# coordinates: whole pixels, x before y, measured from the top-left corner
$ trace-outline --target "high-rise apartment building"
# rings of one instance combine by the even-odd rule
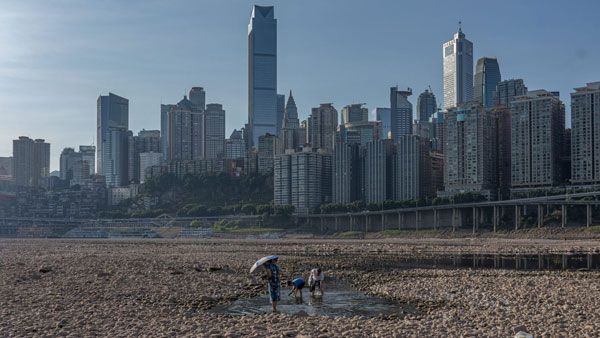
[[[413,108],[412,103],[408,101],[408,96],[412,95],[412,91],[409,87],[406,91],[399,91],[397,87],[391,87],[390,92],[390,102],[391,106],[390,110],[391,128],[391,139],[395,141],[401,136],[413,133],[412,132],[412,128]]]
[[[277,135],[280,135],[282,128],[285,111],[285,106],[286,104],[285,99],[285,95],[281,94],[277,94],[277,120],[276,129]]]
[[[438,151],[430,151],[431,169],[431,173],[430,196],[437,196],[438,192],[444,191],[444,154]]]
[[[497,185],[496,178],[496,124],[494,115],[488,110],[477,103],[472,102],[461,104],[457,107],[450,108],[445,116],[446,134],[446,144],[444,148],[444,175],[445,195],[451,195],[462,192],[476,192],[480,193],[490,200],[495,198]]]
[[[49,177],[50,163],[50,144],[41,139],[33,140],[24,136],[20,136],[18,140],[13,140],[13,180],[15,185],[19,186],[36,187],[41,185],[43,179]]]
[[[307,147],[303,147],[300,151],[294,152],[290,150],[285,154],[276,155],[274,162],[274,176],[275,204],[291,204],[295,206],[295,211],[302,214],[309,213],[315,208],[322,204],[331,202],[332,192],[332,179],[331,174],[332,158],[331,154],[318,149]]]
[[[333,183],[333,203],[350,203],[362,199],[362,185],[361,162],[360,154],[361,146],[357,143],[336,143],[333,155],[333,173],[332,177]]]
[[[169,157],[168,156],[168,112],[175,105],[167,104],[161,104],[161,148],[163,162],[167,162]]]
[[[161,136],[159,130],[142,130],[135,137],[132,132],[129,132],[128,141],[128,177],[129,181],[133,180],[141,183],[143,177],[139,175],[142,172],[140,168],[141,163],[140,154],[143,153],[161,153]]]
[[[104,172],[107,187],[117,187],[129,184],[129,139],[131,132],[124,128],[118,127],[109,127],[104,148],[103,150],[104,156],[103,162]]]
[[[185,96],[181,101],[171,107],[168,113],[168,161],[198,160],[203,158],[203,133],[204,129],[203,124],[204,116],[203,112],[198,110]]]
[[[417,103],[417,121],[423,121],[428,122],[430,118],[433,114],[437,112],[437,105],[436,98],[432,91],[427,89],[419,95]]]
[[[194,107],[195,107],[197,111],[204,111],[206,108],[206,94],[203,88],[204,87],[192,87],[190,91],[189,92],[189,100]]]
[[[560,166],[561,144],[565,127],[565,109],[560,99],[552,93],[545,90],[533,90],[522,96],[516,97],[510,106],[511,116],[511,160],[511,183],[513,189],[543,187],[553,186],[561,183]]]
[[[381,121],[382,129],[382,138],[385,139],[391,138],[391,109],[389,108],[376,108],[375,110],[375,114],[376,120]]]
[[[385,200],[390,200],[394,199],[396,170],[395,165],[396,148],[395,143],[390,140],[380,140],[368,143],[363,147],[362,176],[363,194],[365,203],[376,203]]]
[[[146,182],[146,173],[147,169],[151,168],[151,167],[160,165],[162,158],[162,154],[158,152],[143,152],[139,154],[140,163],[139,168],[139,172],[137,175],[139,178],[139,183],[142,184]]]
[[[270,174],[273,169],[273,160],[276,153],[277,141],[277,136],[270,134],[266,134],[259,137],[258,150],[258,172],[264,174]]]
[[[509,199],[510,197],[511,179],[511,165],[512,161],[511,156],[511,136],[512,132],[511,123],[511,114],[509,108],[503,105],[498,105],[493,108],[492,112],[495,116],[497,123],[497,151],[497,166],[498,184],[499,192],[498,196],[500,200]]]
[[[486,108],[491,109],[494,105],[494,98],[497,88],[498,83],[501,81],[501,75],[499,65],[496,57],[483,57],[477,61],[474,82],[474,100],[480,103]]]
[[[239,130],[234,129],[229,139],[225,139],[225,147],[226,159],[244,159],[246,149],[242,131],[237,131]]]
[[[112,93],[106,96],[99,96],[97,100],[97,174],[108,177],[110,176],[115,177],[116,173],[109,171],[117,167],[122,167],[127,168],[127,163],[120,163],[121,158],[127,160],[127,154],[115,154],[116,148],[109,149],[107,143],[111,143],[114,148],[117,140],[108,140],[113,135],[115,130],[123,130],[127,131],[129,127],[128,122],[128,100]],[[127,147],[119,147],[120,150],[126,151]],[[108,161],[109,153],[111,157],[110,164]]]
[[[573,184],[585,185],[600,184],[600,82],[587,83],[586,87],[574,88],[575,92],[571,94],[571,180]]]
[[[351,122],[368,121],[368,108],[363,107],[364,103],[359,103],[357,104],[351,104],[344,107],[341,112],[342,124],[350,123]]]
[[[444,97],[444,111],[452,107],[456,107],[459,103],[473,101],[473,43],[466,39],[465,35],[462,31],[460,21],[459,28],[453,39],[443,44],[443,75]]]
[[[312,109],[312,113],[310,117],[310,125],[311,143],[313,147],[322,149],[331,153],[333,149],[338,122],[338,113],[332,104],[321,104],[320,107]]]
[[[204,122],[203,145],[204,149],[203,153],[205,159],[211,159],[224,158],[225,154],[225,110],[223,110],[221,104],[207,104],[206,110],[203,114],[204,118]]]
[[[516,97],[526,95],[527,93],[527,88],[524,84],[523,79],[512,79],[508,80],[500,81],[497,85],[497,89],[494,96],[494,105],[502,105],[506,107],[510,107],[510,104]]]
[[[424,198],[431,196],[431,172],[430,143],[429,139],[415,135],[404,135],[398,139],[397,144],[395,171],[395,193],[394,198],[397,200],[404,200]]]
[[[0,157],[0,176],[11,176],[12,178],[13,172],[13,158],[11,157]]]
[[[251,137],[249,146],[257,146],[259,137],[268,133],[274,135],[278,133],[277,126],[277,21],[274,17],[274,6],[260,6],[254,5],[248,29],[248,121]]]

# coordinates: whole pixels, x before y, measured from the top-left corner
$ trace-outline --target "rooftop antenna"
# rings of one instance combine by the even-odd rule
[[[458,29],[459,33],[462,32],[462,21],[459,21],[459,31]]]

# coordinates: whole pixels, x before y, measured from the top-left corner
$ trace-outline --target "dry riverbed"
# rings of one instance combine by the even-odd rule
[[[412,269],[381,267],[375,263],[388,254],[483,253],[592,253],[600,250],[600,242],[593,240],[562,240],[476,239],[453,239],[321,240],[212,240],[192,241],[164,240],[0,240],[0,336],[170,336],[174,335],[243,337],[248,336],[380,336],[450,336],[507,337],[522,328],[538,337],[600,337],[600,272],[591,271],[540,271]],[[355,287],[370,295],[393,299],[416,306],[417,312],[401,316],[345,317],[310,316],[299,314],[268,314],[240,317],[210,313],[206,310],[218,304],[228,304],[241,297],[250,297],[266,291],[258,276],[247,272],[254,260],[268,254],[279,254],[283,280],[306,273],[309,267],[319,263],[328,276],[351,280]]]

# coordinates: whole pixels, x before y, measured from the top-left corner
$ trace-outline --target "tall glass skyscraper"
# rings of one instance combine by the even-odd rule
[[[453,39],[443,44],[443,70],[444,102],[444,109],[446,110],[451,107],[456,107],[459,103],[468,102],[473,100],[473,46],[472,42],[466,39],[461,27],[461,23],[459,21],[459,29]]]
[[[126,143],[126,133],[128,129],[128,100],[112,93],[106,96],[99,96],[97,100],[97,173],[107,177],[107,185],[114,186],[120,185],[125,178],[121,172],[121,168],[127,168],[126,157],[127,147],[122,145],[123,137]],[[125,163],[121,163],[124,159]],[[111,180],[109,183],[109,176]]]
[[[498,84],[501,80],[501,75],[498,63],[496,57],[484,57],[479,59],[476,66],[474,92],[474,100],[480,102],[485,108],[492,108],[494,105],[494,97]]]
[[[386,139],[391,138],[390,132],[391,134],[391,112],[390,108],[379,108],[379,107],[375,109],[375,119],[382,122],[381,123],[382,127],[383,139]]]
[[[397,87],[391,87],[390,96],[390,102],[391,106],[390,110],[391,128],[391,138],[396,142],[401,136],[411,134],[412,126],[413,108],[412,103],[408,100],[408,96],[412,95],[412,91],[410,88],[405,91],[399,91]]]
[[[248,29],[248,121],[251,137],[251,145],[258,146],[258,137],[269,133],[275,135],[277,132],[277,21],[274,17],[274,6],[263,7],[254,5]]]
[[[433,114],[437,112],[437,105],[436,98],[432,91],[426,90],[419,95],[417,103],[417,120],[423,122],[427,122]]]

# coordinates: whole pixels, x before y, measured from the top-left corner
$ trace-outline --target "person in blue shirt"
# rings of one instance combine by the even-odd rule
[[[297,298],[297,293],[299,290],[300,294],[300,298],[302,298],[302,290],[305,285],[305,280],[302,278],[297,278],[292,281],[288,281],[287,284],[289,286],[293,286],[292,293],[295,299]]]

